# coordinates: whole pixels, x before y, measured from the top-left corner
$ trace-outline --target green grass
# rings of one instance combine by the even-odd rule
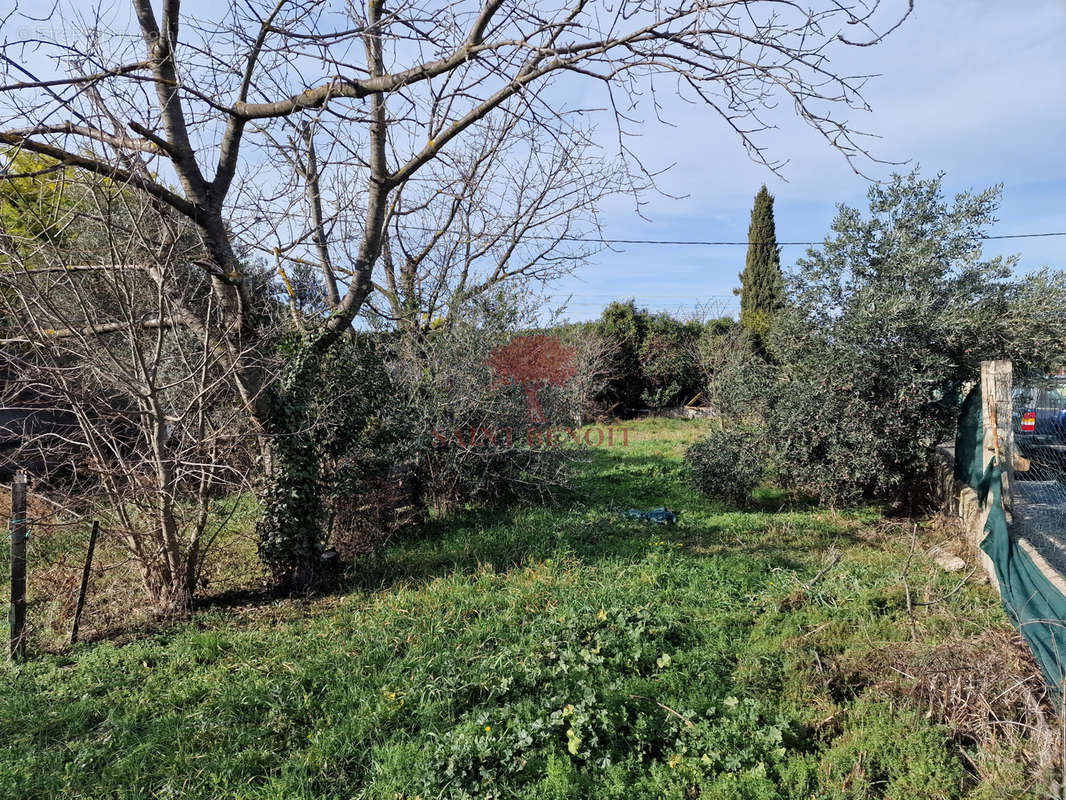
[[[124,644],[102,642],[5,670],[0,705],[0,797],[219,798],[611,797],[616,798],[931,798],[1019,796],[1024,773],[1010,768],[1016,754],[991,752],[878,686],[871,656],[971,640],[1007,624],[988,587],[971,584],[910,622],[900,573],[909,548],[909,528],[887,525],[874,509],[842,513],[793,504],[781,492],[763,491],[754,510],[736,511],[702,499],[686,489],[679,466],[684,445],[706,429],[699,421],[651,420],[635,424],[630,446],[593,451],[572,491],[552,505],[471,510],[441,519],[359,567],[346,592],[326,597],[201,613],[181,626]],[[958,578],[939,574],[919,552],[909,574],[910,586],[946,594]],[[681,512],[677,526],[661,527],[628,519],[624,509],[664,506]],[[813,588],[802,588],[825,566],[831,550],[842,558]]]

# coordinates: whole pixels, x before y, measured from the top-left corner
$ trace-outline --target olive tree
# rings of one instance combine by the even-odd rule
[[[1066,273],[1045,268],[1018,276],[1018,257],[984,257],[981,239],[995,219],[1000,187],[945,198],[942,175],[923,179],[917,170],[870,188],[868,212],[841,205],[830,235],[798,262],[789,282],[789,302],[767,337],[777,372],[768,388],[772,408],[766,413],[785,475],[829,501],[846,502],[865,498],[922,499],[936,445],[953,438],[963,383],[978,378],[982,359],[1011,358],[1023,368],[1042,368],[1060,358],[1066,341]]]

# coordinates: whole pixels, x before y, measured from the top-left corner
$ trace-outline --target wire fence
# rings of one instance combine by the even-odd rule
[[[1056,571],[1066,575],[1066,375],[1022,375],[1014,376],[1010,392],[1011,410],[1010,449],[1010,505],[1013,535],[1028,540]]]
[[[26,595],[29,608],[26,617],[25,637],[33,651],[59,649],[69,640],[92,523],[82,516],[32,490],[27,496],[25,515],[27,534],[25,549]],[[123,559],[104,547],[90,572],[89,583],[93,609],[93,622],[87,627],[90,635],[101,625],[113,625],[127,616],[128,608],[115,609],[116,587],[132,583],[136,578]],[[10,597],[7,576],[12,557],[12,537],[7,536],[0,546],[0,600],[8,604]],[[0,485],[0,523],[6,528],[11,527],[12,487]]]
[[[106,516],[62,502],[61,493],[40,491],[31,477],[26,505],[26,612],[24,637],[29,653],[63,650],[69,647],[94,521],[100,521],[86,589],[86,599],[77,640],[81,642],[133,632],[150,626],[156,619],[147,599],[141,569]],[[261,587],[266,577],[255,555],[255,541],[251,525],[231,514],[226,517],[233,522],[224,535],[213,540],[201,587],[216,597],[224,597],[227,592],[240,592]],[[0,605],[7,606],[11,599],[9,576],[12,564],[12,536],[0,537]],[[0,484],[0,528],[11,529],[12,485]]]

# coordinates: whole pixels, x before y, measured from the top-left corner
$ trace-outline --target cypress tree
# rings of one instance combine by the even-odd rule
[[[784,284],[780,266],[780,249],[777,244],[773,211],[774,199],[764,184],[755,197],[749,230],[749,243],[744,271],[740,275],[741,314],[740,321],[745,328],[760,336],[765,333],[775,312],[784,304]]]

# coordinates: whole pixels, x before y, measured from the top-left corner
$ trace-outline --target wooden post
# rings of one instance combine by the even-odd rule
[[[86,558],[82,575],[79,594],[73,621],[70,640],[70,644],[74,645],[77,641],[81,617],[85,603],[95,545],[99,528],[99,521],[94,521],[92,525]]]
[[[26,544],[28,527],[27,520],[27,478],[24,470],[19,470],[16,474],[11,489],[11,514],[10,525],[11,547],[11,578],[9,624],[10,635],[9,642],[9,655],[12,661],[25,659],[26,583]]]
[[[1010,509],[1014,482],[1012,384],[1012,362],[1008,360],[982,361],[981,385],[983,404],[984,444],[984,461],[986,465],[993,455],[1003,471],[1003,499],[1005,506]]]

